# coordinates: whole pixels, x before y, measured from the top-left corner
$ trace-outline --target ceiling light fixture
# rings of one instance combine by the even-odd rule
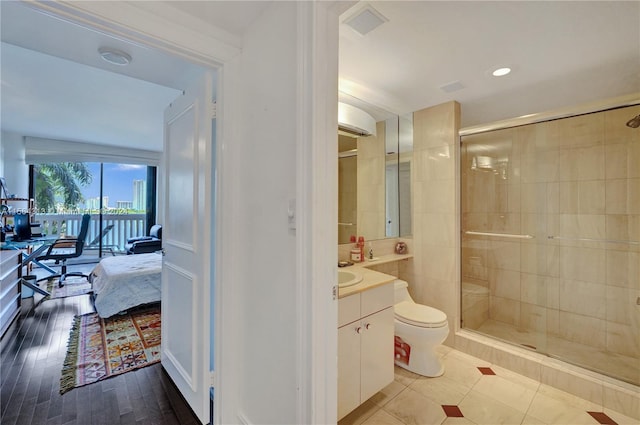
[[[98,49],[98,51],[101,57],[106,61],[112,64],[120,66],[126,66],[131,62],[132,58],[129,54],[116,49],[106,47],[102,47]]]
[[[510,73],[511,72],[511,68],[507,67],[500,67],[502,68],[495,69],[492,73],[493,76],[498,77],[504,76]]]

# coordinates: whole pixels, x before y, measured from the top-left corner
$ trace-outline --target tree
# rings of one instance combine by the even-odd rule
[[[65,208],[77,208],[78,204],[85,201],[79,186],[86,186],[92,182],[93,177],[89,169],[85,163],[76,163],[67,162],[61,163],[40,164],[34,165],[35,197],[39,210],[50,211],[55,210],[56,202],[56,198],[62,198]]]

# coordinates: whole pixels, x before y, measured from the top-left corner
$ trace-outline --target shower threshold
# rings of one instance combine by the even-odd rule
[[[510,324],[489,319],[476,329],[464,328],[466,330],[479,333],[486,336],[497,339],[508,344],[517,345],[536,352],[622,381],[635,385],[640,387],[640,374],[637,366],[640,359],[615,353],[605,351],[596,347],[565,340],[559,337],[529,330],[525,330]]]

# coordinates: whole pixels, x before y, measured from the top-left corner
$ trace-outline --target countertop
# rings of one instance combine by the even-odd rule
[[[342,298],[362,292],[392,282],[398,277],[368,269],[368,267],[398,261],[410,259],[414,256],[410,254],[392,254],[387,256],[374,257],[374,260],[369,260],[346,267],[339,268],[339,270],[353,271],[361,274],[363,278],[361,282],[357,284],[339,289],[338,294],[338,298]]]

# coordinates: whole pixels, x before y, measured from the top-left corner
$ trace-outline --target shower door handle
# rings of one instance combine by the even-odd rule
[[[640,245],[640,241],[630,240],[622,240],[602,239],[590,238],[568,237],[548,235],[546,239],[553,240],[578,241],[587,242],[605,243],[614,244],[623,244],[636,245]]]
[[[502,237],[507,238],[528,239],[532,239],[535,237],[534,236],[526,234],[522,235],[523,234],[514,234],[498,233],[488,232],[468,231],[463,232],[467,235],[488,236]]]

